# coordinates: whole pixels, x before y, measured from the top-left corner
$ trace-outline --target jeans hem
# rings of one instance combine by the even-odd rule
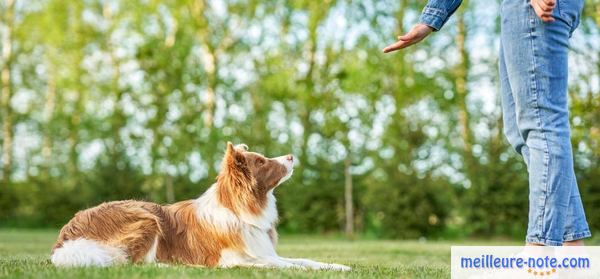
[[[563,241],[558,241],[546,239],[539,237],[527,237],[526,239],[526,243],[529,244],[537,244],[547,246],[562,246]]]
[[[588,230],[585,231],[576,233],[572,233],[567,235],[563,237],[563,240],[552,240],[540,237],[526,237],[526,243],[529,244],[538,244],[548,246],[562,246],[565,241],[572,241],[579,240],[585,238],[591,237],[591,232]]]
[[[573,241],[591,237],[592,235],[590,231],[588,230],[585,231],[576,233],[572,233],[564,236],[564,241]]]

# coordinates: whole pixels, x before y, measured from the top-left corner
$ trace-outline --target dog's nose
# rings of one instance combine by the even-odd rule
[[[291,162],[293,162],[294,157],[293,156],[292,154],[288,154],[286,157],[287,160]]]

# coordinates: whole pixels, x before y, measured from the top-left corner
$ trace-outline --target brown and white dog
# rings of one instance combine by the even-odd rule
[[[51,256],[52,263],[57,266],[107,266],[126,262],[167,263],[219,267],[245,266],[275,268],[328,269],[346,271],[351,269],[343,265],[322,263],[305,259],[291,259],[278,256],[275,250],[277,235],[275,227],[278,216],[273,189],[293,175],[294,156],[288,155],[269,159],[259,154],[247,151],[247,146],[228,143],[221,170],[216,182],[199,198],[163,206],[153,203],[133,200],[109,202],[78,212],[61,230]]]

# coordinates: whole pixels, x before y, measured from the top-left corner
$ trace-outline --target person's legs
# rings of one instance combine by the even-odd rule
[[[530,192],[529,199],[529,222],[526,240],[528,244],[559,245],[566,241],[575,241],[590,236],[574,174],[567,103],[567,62],[568,42],[570,34],[576,25],[576,16],[581,7],[581,0],[571,1],[559,1],[555,11],[556,22],[544,23],[536,16],[527,0],[504,0],[501,9],[501,43],[502,47],[500,68],[501,72],[505,133],[509,141],[523,157],[528,167]]]
[[[564,245],[569,245],[576,246],[583,245],[583,239],[591,236],[587,222],[585,216],[585,214],[582,203],[574,173],[574,171],[572,175],[573,177],[569,205],[567,215],[567,221],[563,238],[564,242]]]
[[[502,105],[503,129],[504,134],[508,141],[517,153],[521,154],[527,166],[529,165],[529,151],[524,139],[519,130],[517,123],[516,107],[507,72],[504,56],[503,46],[501,41],[499,56],[499,68],[500,88]]]
[[[503,48],[501,44],[499,58],[499,68],[502,108],[503,112],[503,122],[504,134],[511,145],[523,158],[527,166],[529,165],[529,150],[518,128],[515,104],[512,93],[504,59]],[[576,246],[583,245],[583,241],[574,237],[577,231],[586,231],[588,227],[580,228],[576,228],[584,222],[577,222],[579,216],[585,216],[581,202],[576,180],[573,180],[571,196],[568,209],[567,220],[565,230],[564,245],[569,245]]]

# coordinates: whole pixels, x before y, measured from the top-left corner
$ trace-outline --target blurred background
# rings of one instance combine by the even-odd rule
[[[425,1],[391,0],[297,0],[263,1],[250,0],[170,1],[142,0],[0,0],[1,124],[0,227],[59,227],[77,211],[108,200],[141,199],[165,203],[195,198],[214,182],[227,141],[249,144],[251,150],[271,156],[293,153],[300,160],[293,178],[276,190],[281,218],[279,229],[285,233],[345,234],[349,237],[421,239],[504,238],[522,240],[526,229],[528,199],[527,172],[521,158],[508,145],[502,133],[497,66],[500,1],[466,1],[445,27],[422,44],[394,54],[383,55],[380,50],[416,22]],[[600,0],[588,0],[571,44],[569,95],[576,173],[591,228],[600,232]]]

